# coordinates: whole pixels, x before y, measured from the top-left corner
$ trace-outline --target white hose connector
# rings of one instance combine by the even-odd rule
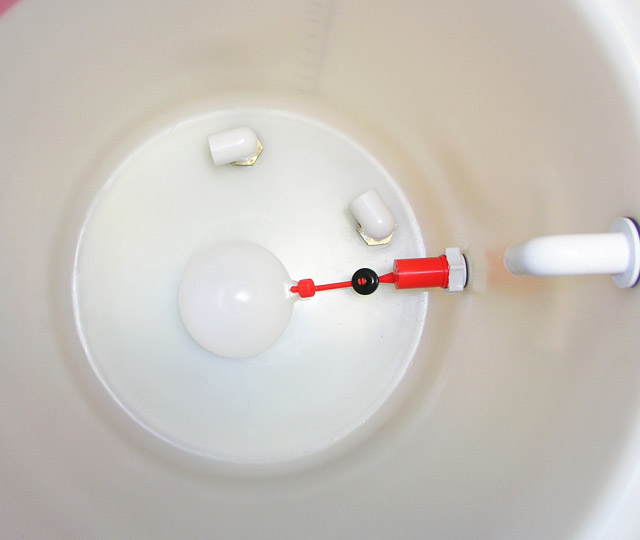
[[[396,226],[395,218],[382,198],[376,190],[372,189],[359,196],[350,203],[349,208],[358,223],[356,229],[368,245],[375,245],[388,244],[395,230]]]
[[[262,145],[256,134],[251,128],[245,127],[240,127],[213,134],[208,136],[208,142],[210,151],[214,164],[217,166],[228,164],[237,165],[253,165],[259,156],[263,149]]]
[[[619,288],[630,288],[637,284],[640,274],[640,237],[636,223],[631,218],[618,218],[612,224],[609,233],[548,236],[534,238],[530,240],[509,246],[504,255],[504,264],[508,271],[515,276],[536,276],[540,277],[603,274],[611,275],[614,282]]]

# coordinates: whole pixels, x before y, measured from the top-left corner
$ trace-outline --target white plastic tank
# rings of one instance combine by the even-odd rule
[[[0,306],[0,538],[173,538],[348,539],[594,538],[637,539],[640,535],[640,290],[618,288],[604,276],[516,278],[504,269],[506,246],[541,235],[600,233],[620,216],[640,217],[640,5],[633,1],[352,2],[345,0],[58,2],[25,0],[0,2]],[[251,358],[223,358],[199,346],[186,331],[177,306],[180,281],[190,260],[227,242],[252,242],[276,256],[292,280],[341,281],[362,265],[389,272],[394,259],[438,255],[448,246],[460,246],[469,264],[469,283],[461,294],[395,290],[387,285],[367,298],[347,290],[327,292],[286,307],[276,343]],[[395,221],[389,244],[366,245],[348,205],[368,190],[376,190]],[[253,129],[263,150],[251,166],[214,165],[207,137],[238,128]]]

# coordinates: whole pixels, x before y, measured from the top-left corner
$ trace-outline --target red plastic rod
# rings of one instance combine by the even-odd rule
[[[348,288],[352,286],[352,282],[350,281],[344,281],[346,282],[330,283],[331,284],[316,285],[315,288],[316,291],[320,291],[336,289],[344,288]]]
[[[317,291],[321,291],[351,287],[352,283],[351,281],[340,282],[320,285],[315,285],[312,279],[307,278],[299,281],[297,285],[292,286],[289,290],[293,293],[296,293],[303,298],[313,297]]]

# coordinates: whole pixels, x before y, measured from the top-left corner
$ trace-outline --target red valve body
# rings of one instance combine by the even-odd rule
[[[394,283],[397,289],[418,288],[427,288],[434,287],[447,288],[449,280],[449,265],[446,257],[444,254],[436,257],[409,259],[398,259],[394,261],[393,269]]]

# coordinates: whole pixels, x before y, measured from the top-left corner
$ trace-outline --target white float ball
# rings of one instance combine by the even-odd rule
[[[293,310],[293,298],[289,291],[292,282],[280,260],[268,250],[251,242],[239,241],[215,245],[194,257],[184,271],[179,290],[179,310],[184,326],[195,341],[212,353],[229,358],[245,358],[255,356],[269,349],[280,337],[288,325]]]

